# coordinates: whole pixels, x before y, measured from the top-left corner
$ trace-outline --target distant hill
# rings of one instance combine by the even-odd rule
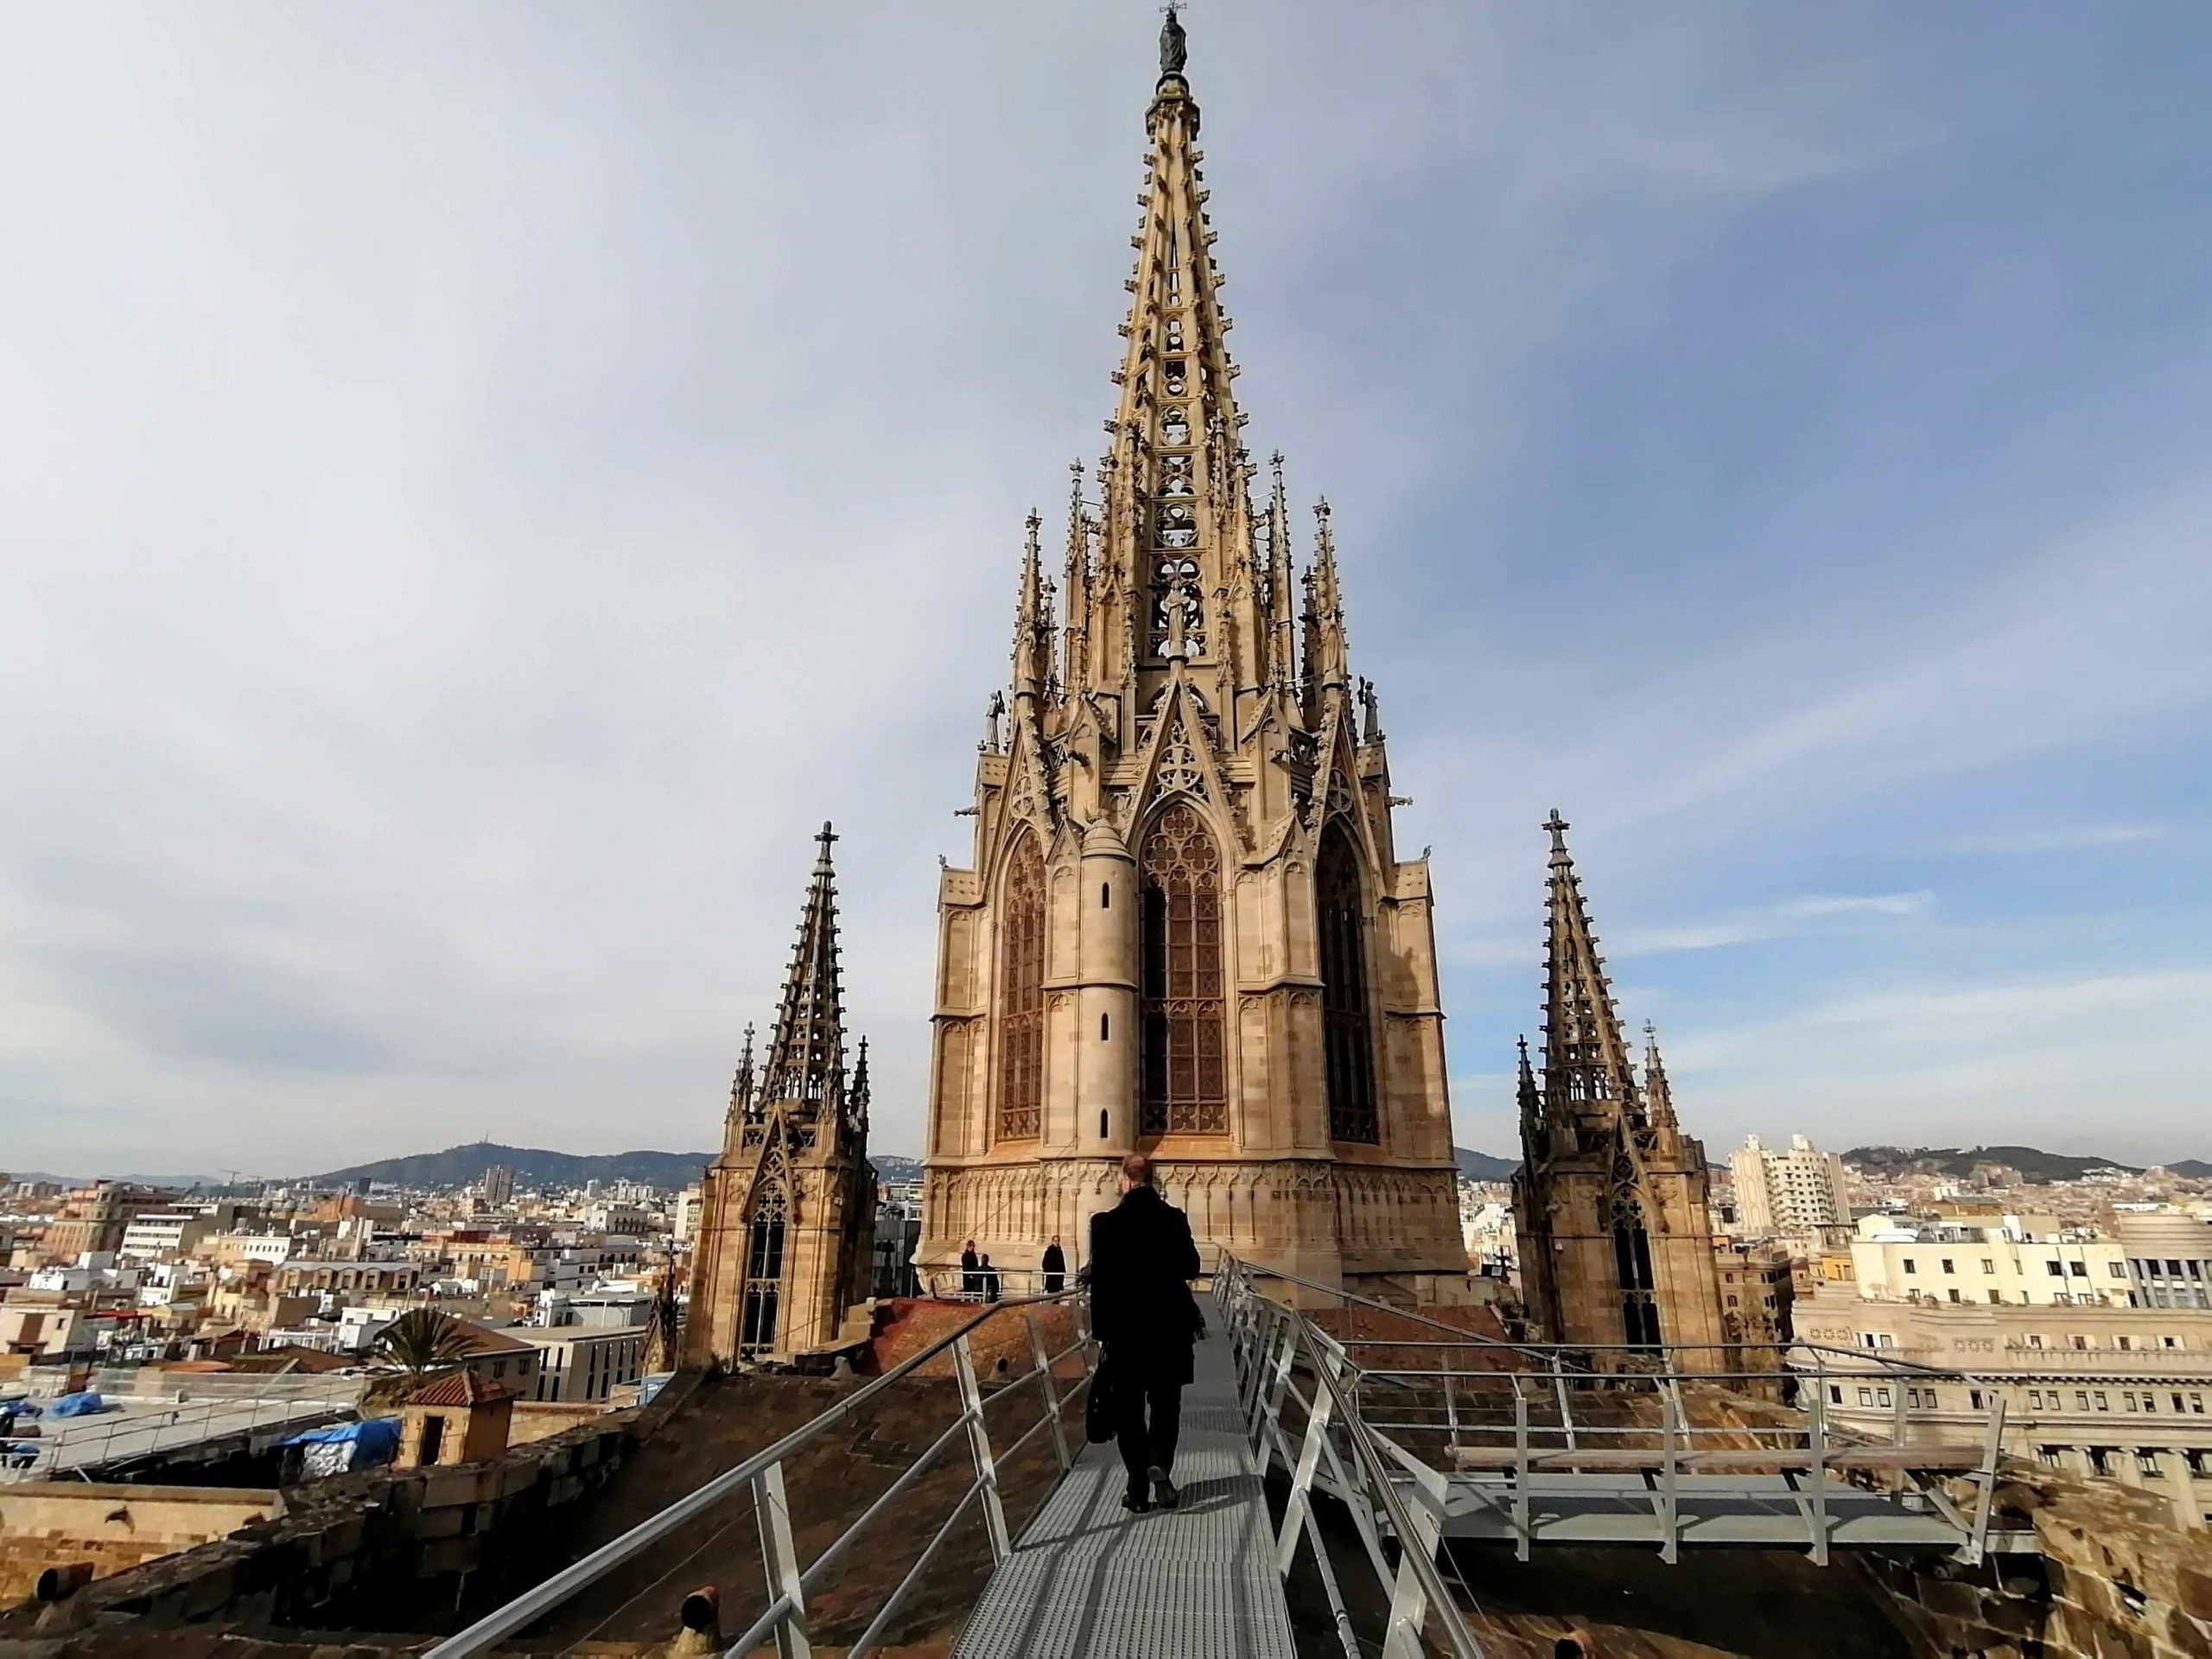
[[[2170,1173],[2187,1179],[2212,1179],[2212,1162],[2192,1159],[2167,1163],[2164,1166]]]
[[[1980,1166],[2001,1165],[2016,1170],[2028,1181],[2037,1183],[2073,1180],[2094,1169],[2113,1168],[2135,1172],[2139,1167],[2102,1157],[2060,1154],[2026,1146],[2002,1145],[1965,1148],[1898,1147],[1881,1146],[1855,1147],[1841,1154],[1846,1161],[1890,1177],[1909,1173],[1967,1178]]]
[[[638,1181],[675,1191],[695,1183],[716,1154],[637,1150],[602,1155],[583,1155],[480,1141],[432,1153],[413,1154],[366,1163],[312,1176],[316,1185],[346,1185],[361,1179],[422,1189],[458,1188],[478,1179],[488,1166],[499,1165],[515,1170],[519,1185],[575,1187],[593,1179]]]
[[[308,1177],[319,1185],[346,1185],[361,1179],[401,1186],[430,1190],[459,1188],[479,1179],[487,1166],[497,1165],[515,1170],[518,1185],[544,1187],[578,1187],[591,1180],[640,1182],[672,1192],[695,1184],[716,1154],[710,1152],[684,1153],[639,1150],[599,1155],[573,1154],[552,1150],[479,1142],[354,1166]],[[886,1154],[870,1157],[882,1179],[919,1179],[919,1162]]]
[[[1497,1157],[1469,1148],[1454,1147],[1460,1175],[1465,1179],[1477,1181],[1502,1181],[1509,1179],[1519,1166],[1519,1160]]]

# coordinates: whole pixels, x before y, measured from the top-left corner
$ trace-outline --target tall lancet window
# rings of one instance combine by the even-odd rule
[[[779,1321],[788,1203],[786,1190],[779,1179],[763,1185],[756,1195],[747,1230],[740,1338],[740,1352],[749,1355],[770,1351],[775,1346]]]
[[[1633,1346],[1659,1346],[1662,1338],[1649,1236],[1640,1205],[1629,1192],[1617,1192],[1611,1206],[1611,1221],[1623,1319],[1624,1341]]]
[[[1316,873],[1316,898],[1322,990],[1325,1063],[1331,1135],[1337,1141],[1374,1143],[1381,1140],[1374,1093],[1372,1044],[1363,939],[1363,909],[1357,856],[1350,835],[1341,823],[1332,820],[1323,835]]]
[[[1142,1133],[1224,1133],[1227,1126],[1219,853],[1196,810],[1179,803],[1160,816],[1145,839],[1141,860],[1142,952],[1141,979]]]
[[[1042,860],[1035,836],[1024,833],[1009,862],[1001,895],[999,997],[1001,1051],[998,1102],[998,1139],[1034,1139],[1039,1135],[1044,1045],[1046,889]]]

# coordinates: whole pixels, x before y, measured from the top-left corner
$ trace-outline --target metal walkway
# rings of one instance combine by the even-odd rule
[[[1228,1339],[1219,1332],[1197,1348],[1194,1383],[1185,1391],[1175,1476],[1184,1498],[1179,1510],[1133,1515],[1120,1505],[1125,1475],[1113,1444],[1088,1446],[990,1579],[953,1649],[957,1659],[1149,1659],[1167,1654],[1200,1659],[1291,1659],[1294,1649],[1262,1483],[1247,1446]]]

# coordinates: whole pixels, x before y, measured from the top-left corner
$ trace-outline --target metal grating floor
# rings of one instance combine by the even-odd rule
[[[1175,1478],[1183,1497],[1180,1509],[1133,1516],[1120,1507],[1124,1476],[1114,1445],[1087,1446],[985,1587],[953,1650],[958,1659],[1293,1659],[1294,1642],[1284,1597],[1271,1561],[1272,1530],[1264,1491],[1242,1436],[1228,1342],[1219,1333],[1197,1347],[1194,1382],[1185,1392]]]

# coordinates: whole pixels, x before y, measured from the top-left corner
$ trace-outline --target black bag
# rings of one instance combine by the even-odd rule
[[[1086,1402],[1085,1437],[1090,1443],[1103,1444],[1115,1440],[1116,1433],[1116,1370],[1108,1357],[1103,1355],[1092,1375]]]

